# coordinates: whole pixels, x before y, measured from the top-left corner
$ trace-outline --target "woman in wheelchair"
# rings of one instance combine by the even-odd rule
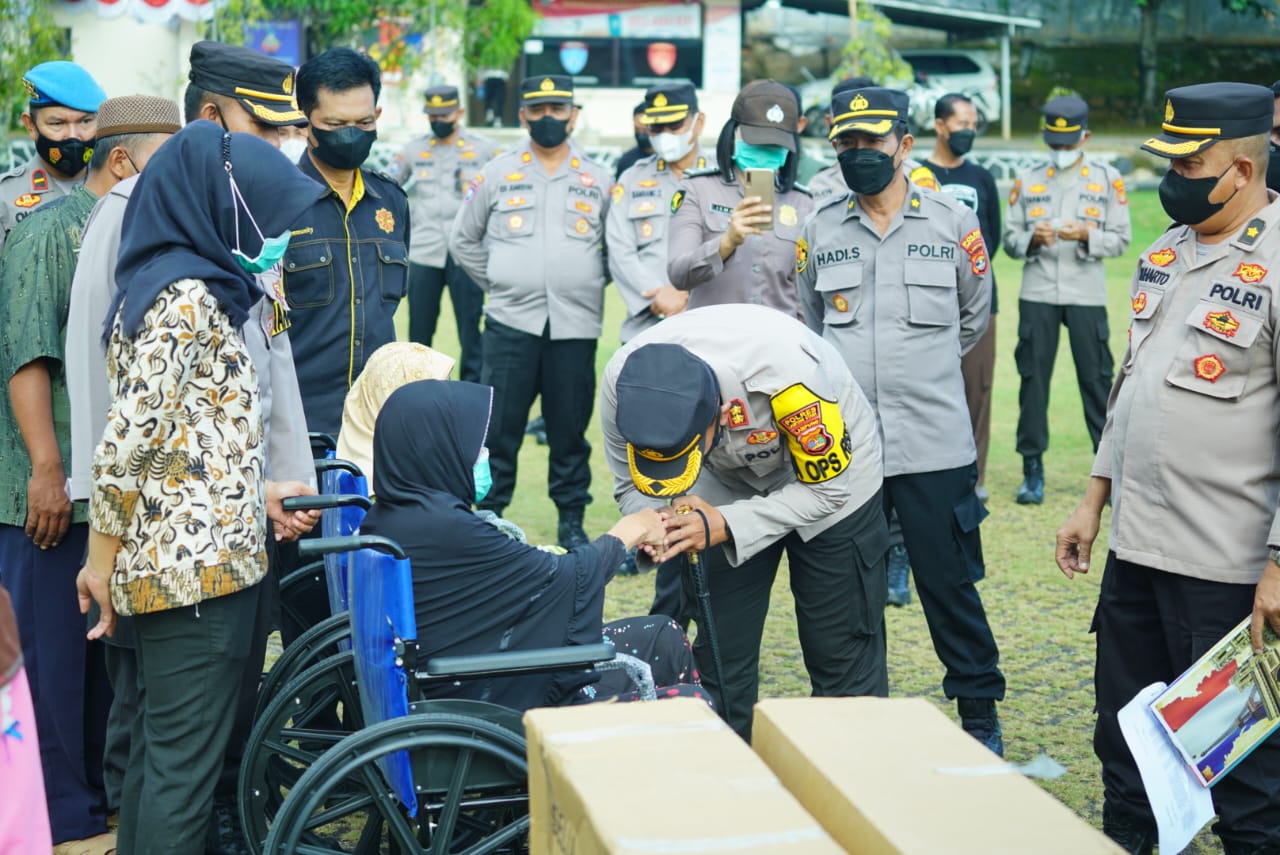
[[[487,456],[483,454],[493,393],[490,387],[464,382],[428,380],[408,384],[390,395],[377,419],[373,444],[375,506],[364,519],[360,532],[388,537],[401,545],[412,564],[415,607],[422,658],[463,655],[612,641],[617,650],[649,662],[660,698],[678,695],[705,698],[686,636],[672,620],[657,615],[603,623],[604,589],[627,549],[643,543],[661,544],[664,533],[662,518],[650,509],[622,518],[605,535],[564,555],[554,555],[513,540],[471,512],[488,485]],[[539,674],[492,678],[424,687],[428,696],[480,699],[515,709],[636,698],[624,671]]]

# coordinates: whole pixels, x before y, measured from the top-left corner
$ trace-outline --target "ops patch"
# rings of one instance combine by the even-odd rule
[[[851,459],[851,443],[837,403],[823,398],[801,383],[796,383],[773,396],[771,402],[775,424],[785,436],[797,478],[803,483],[819,483],[831,480],[846,469]]]

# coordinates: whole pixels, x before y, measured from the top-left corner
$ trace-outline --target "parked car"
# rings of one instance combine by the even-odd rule
[[[939,97],[950,92],[962,93],[972,99],[977,110],[980,131],[990,122],[998,122],[1001,117],[1001,103],[998,74],[980,52],[959,50],[908,49],[900,52],[903,59],[911,65],[915,73],[916,82],[912,92],[911,121],[913,133],[933,130],[933,107]]]

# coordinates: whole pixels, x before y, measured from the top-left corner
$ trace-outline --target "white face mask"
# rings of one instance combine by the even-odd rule
[[[292,163],[297,163],[305,152],[307,148],[307,144],[305,139],[297,137],[292,137],[281,142],[280,146],[280,150]]]
[[[660,159],[669,162],[677,162],[688,154],[693,149],[693,127],[683,133],[664,133],[652,135],[650,139],[655,152]]]
[[[1051,161],[1058,170],[1064,170],[1070,167],[1076,163],[1077,159],[1081,157],[1082,153],[1079,149],[1051,149],[1050,152]]]

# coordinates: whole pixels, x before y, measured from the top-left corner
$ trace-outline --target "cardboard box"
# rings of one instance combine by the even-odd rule
[[[529,711],[524,718],[528,746],[532,855],[616,855],[640,853],[715,853],[787,853],[813,855],[843,852],[750,749],[700,700],[679,698],[648,703],[600,704]]]
[[[804,698],[761,701],[754,710],[753,736],[754,748],[798,800],[850,854],[858,855],[1029,855],[1123,855],[1123,850],[967,734],[925,699]]]

